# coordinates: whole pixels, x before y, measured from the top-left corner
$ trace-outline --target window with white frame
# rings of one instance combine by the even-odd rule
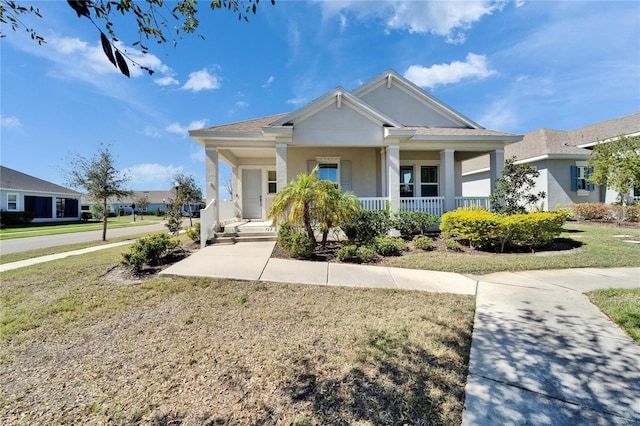
[[[438,166],[421,166],[420,181],[420,193],[421,197],[434,197],[438,196]]]
[[[7,210],[11,211],[15,211],[18,210],[18,196],[19,195],[11,193],[7,194]]]
[[[277,175],[275,170],[269,170],[267,173],[268,190],[268,194],[275,194],[277,191]]]
[[[318,175],[319,179],[324,180],[328,180],[335,183],[339,185],[340,183],[340,167],[341,157],[316,157],[316,162],[318,169]]]
[[[591,174],[592,170],[586,166],[586,162],[576,162],[576,165],[571,165],[571,190],[579,192],[579,194],[586,194],[590,191],[593,191],[595,189],[594,185],[588,182],[589,175]]]
[[[415,182],[414,175],[414,166],[410,165],[400,166],[400,197],[414,197],[414,186]]]

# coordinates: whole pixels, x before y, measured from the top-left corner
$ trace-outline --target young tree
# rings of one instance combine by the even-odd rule
[[[101,202],[105,213],[103,216],[103,224],[102,241],[106,241],[107,221],[107,199],[114,198],[119,200],[127,196],[132,193],[124,188],[125,183],[129,181],[129,177],[116,169],[114,159],[108,148],[101,144],[99,152],[90,158],[78,156],[70,160],[67,175],[67,179],[69,186],[83,190],[90,198],[97,202]]]
[[[626,198],[632,189],[640,186],[640,136],[627,137],[621,136],[616,139],[606,142],[600,142],[595,146],[591,157],[587,163],[588,167],[592,167],[593,171],[587,179],[591,183],[598,185],[603,185],[618,192],[624,205],[626,202]]]
[[[186,204],[190,222],[190,225],[193,226],[192,217],[191,204],[193,201],[200,203],[203,197],[202,191],[198,186],[193,176],[180,173],[177,173],[174,177],[174,186],[176,189],[176,201],[180,207],[180,213],[182,205]]]
[[[496,179],[495,189],[489,198],[492,209],[497,212],[510,215],[520,213],[526,213],[528,205],[534,204],[542,200],[547,196],[543,190],[535,194],[531,192],[535,186],[535,180],[541,173],[532,166],[528,164],[516,164],[516,157],[506,159],[501,178]]]
[[[140,210],[141,219],[144,220],[144,213],[145,209],[150,205],[147,195],[141,195],[134,201],[137,208],[141,209]]]
[[[339,187],[333,182],[326,180],[319,180],[317,184],[319,194],[315,202],[311,211],[312,221],[319,224],[322,235],[321,245],[325,249],[329,231],[335,224],[351,224],[352,220],[360,211],[360,203],[357,197],[354,193],[350,192],[343,193]]]
[[[125,56],[133,64],[146,71],[151,75],[154,71],[133,61],[125,52],[114,43],[118,40],[115,27],[118,15],[130,17],[135,20],[135,25],[140,38],[131,45],[140,48],[144,55],[150,50],[146,44],[150,39],[158,44],[164,44],[170,41],[166,38],[170,33],[176,36],[170,40],[175,47],[183,34],[193,34],[199,26],[197,0],[179,0],[175,2],[167,2],[163,0],[149,0],[136,2],[131,0],[114,1],[110,0],[67,0],[68,4],[79,18],[87,18],[99,32],[103,51],[111,63],[126,76],[130,75]],[[14,31],[23,28],[39,44],[47,43],[44,37],[40,36],[35,29],[26,27],[22,21],[21,15],[32,15],[43,18],[38,8],[9,0],[0,2],[0,23],[9,24]],[[259,0],[210,0],[210,10],[225,9],[238,14],[238,19],[248,21],[249,16],[256,13]],[[0,37],[6,37],[5,33],[0,30]],[[275,0],[270,1],[275,5]]]

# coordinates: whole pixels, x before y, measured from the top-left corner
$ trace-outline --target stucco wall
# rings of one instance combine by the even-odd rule
[[[490,185],[490,176],[488,170],[487,172],[475,173],[475,174],[463,176],[462,181],[462,195],[466,197],[485,197],[489,195],[491,190]]]
[[[373,197],[378,196],[377,191],[380,185],[380,148],[311,148],[293,147],[289,146],[287,157],[287,177],[289,182],[297,177],[300,173],[307,173],[307,161],[315,161],[317,156],[334,157],[340,157],[341,160],[347,160],[351,162],[351,179],[352,191],[357,195],[363,197]]]
[[[576,192],[571,190],[571,176],[570,167],[576,163],[572,160],[548,160],[544,163],[548,171],[548,205],[551,210],[555,209],[557,205],[565,206],[572,203],[600,202],[600,190],[597,186],[594,191],[590,191],[585,195],[580,195]]]
[[[407,126],[448,127],[460,127],[460,124],[446,118],[439,113],[425,105],[421,102],[401,89],[393,85],[388,90],[386,85],[383,85],[361,97],[367,103],[377,109],[377,110]]]

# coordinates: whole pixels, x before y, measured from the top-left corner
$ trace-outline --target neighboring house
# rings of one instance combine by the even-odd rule
[[[487,154],[490,158],[492,176],[499,176],[503,168],[505,145],[520,140],[523,136],[486,129],[424,91],[391,69],[350,91],[338,87],[306,105],[292,112],[190,131],[190,136],[206,149],[206,210],[202,213],[203,235],[209,235],[214,223],[232,220],[234,215],[241,219],[265,219],[274,195],[298,175],[319,167],[320,177],[340,184],[343,190],[354,191],[366,209],[385,209],[388,202],[391,210],[419,210],[439,215],[471,201],[462,199],[462,161]],[[220,203],[219,168],[220,159],[232,168],[233,208],[225,211]],[[478,202],[486,203],[486,197]]]
[[[77,192],[61,186],[0,165],[0,212],[32,212],[34,216],[33,222],[75,221],[81,219],[80,208],[80,202],[81,194]]]
[[[505,149],[505,158],[516,157],[518,163],[525,163],[534,166],[540,173],[534,192],[545,191],[547,196],[544,202],[544,210],[553,210],[558,206],[566,206],[573,203],[598,202],[618,202],[618,194],[603,187],[595,186],[587,182],[589,172],[587,162],[591,155],[593,147],[599,142],[605,142],[621,136],[633,136],[640,135],[640,112],[629,116],[604,121],[570,131],[562,131],[542,128],[526,134],[522,141],[509,145]],[[468,196],[484,196],[490,194],[489,157],[485,156],[468,161],[463,164],[463,195]],[[632,195],[640,196],[640,192]]]
[[[131,214],[133,210],[132,205],[137,204],[135,208],[136,214],[155,214],[159,211],[166,213],[167,209],[171,207],[171,202],[176,196],[176,189],[163,191],[161,190],[153,191],[132,191],[131,195],[120,199],[111,199],[107,200],[107,209],[111,212],[116,213],[121,210],[124,214]],[[97,202],[88,198],[85,194],[82,198],[82,211],[90,211],[94,204],[102,204],[102,202]],[[202,203],[191,202],[191,213],[199,213],[200,208],[203,208]],[[144,197],[149,204],[143,209],[140,205],[139,200]],[[183,214],[188,214],[188,209],[185,203],[183,207]]]

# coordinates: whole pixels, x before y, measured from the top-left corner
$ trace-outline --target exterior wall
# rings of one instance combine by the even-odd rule
[[[351,146],[355,145],[370,146],[375,145],[382,146],[384,137],[382,125],[372,121],[343,103],[340,109],[335,105],[331,105],[309,117],[294,124],[293,144],[298,145],[318,145]]]
[[[469,197],[485,197],[489,196],[491,192],[490,177],[490,171],[485,171],[487,172],[476,173],[462,177],[462,196]]]
[[[25,212],[25,198],[30,196],[51,198],[51,217],[41,218],[34,218],[32,222],[62,222],[75,221],[81,219],[81,206],[80,197],[71,194],[53,193],[46,193],[29,191],[15,190],[0,190],[0,211]],[[78,202],[78,209],[77,216],[69,217],[57,217],[56,204],[56,198],[76,199]],[[15,210],[8,210],[8,194],[17,194],[17,205]]]
[[[586,195],[579,195],[579,193],[571,190],[571,182],[570,167],[576,163],[572,160],[549,160],[545,162],[548,173],[548,185],[547,194],[548,206],[553,211],[557,205],[565,206],[573,203],[600,202],[600,190],[597,186],[594,191],[585,192]]]
[[[385,83],[383,85],[368,93],[361,97],[362,100],[377,109],[377,110],[409,127],[414,126],[439,127],[460,127],[460,124],[448,119],[435,110],[430,108],[420,101],[403,90],[394,85],[388,89]]]
[[[307,161],[314,161],[316,157],[320,156],[331,157],[340,157],[341,160],[347,160],[351,162],[351,189],[357,196],[364,197],[373,197],[380,196],[378,192],[381,172],[380,148],[333,148],[329,147],[323,148],[307,148],[293,147],[290,145],[288,150],[287,159],[287,181],[289,182],[295,179],[299,174],[308,172],[307,167]]]

